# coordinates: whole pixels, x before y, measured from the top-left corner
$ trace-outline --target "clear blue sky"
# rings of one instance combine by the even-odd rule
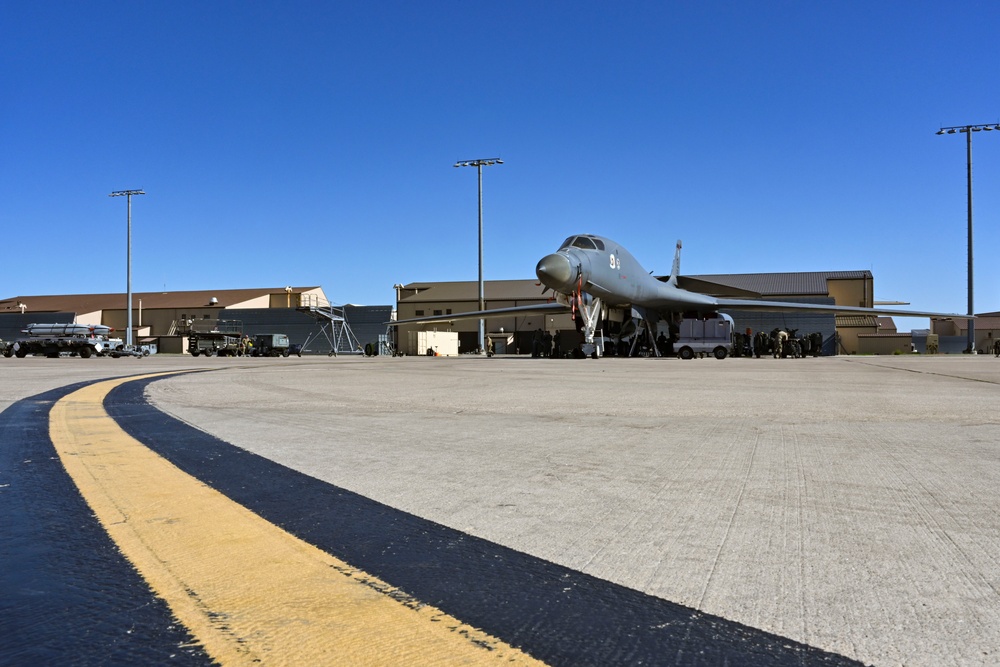
[[[395,282],[477,279],[476,170],[451,167],[459,159],[500,156],[506,164],[485,168],[486,280],[532,278],[535,262],[575,231],[597,233],[618,239],[651,271],[667,272],[676,238],[684,241],[683,274],[871,269],[878,299],[909,300],[914,308],[955,312],[966,310],[966,207],[964,135],[936,136],[940,126],[1000,122],[1000,88],[996,84],[1000,4],[993,2],[248,2],[5,2],[0,9],[0,153],[0,220],[4,241],[0,296],[125,291],[125,199],[106,196],[113,190],[144,188],[147,195],[133,199],[133,291],[321,285],[334,303],[389,304]],[[1000,310],[1000,132],[974,134],[977,312]]]

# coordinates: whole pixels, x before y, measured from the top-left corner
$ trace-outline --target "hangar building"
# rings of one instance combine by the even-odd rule
[[[378,337],[386,333],[386,323],[391,317],[391,306],[355,306],[331,307],[322,288],[318,286],[170,292],[133,292],[133,341],[158,343],[160,352],[186,352],[188,332],[202,324],[210,326],[220,320],[240,321],[243,332],[252,335],[264,333],[285,333],[293,344],[306,345],[304,353],[327,354],[336,344],[339,352],[353,351],[369,342],[377,344]],[[127,326],[126,294],[99,294],[20,296],[0,300],[0,340],[14,340],[22,336],[21,330],[31,323],[60,323],[103,324],[123,333]],[[331,323],[322,313],[343,317],[347,324]],[[327,326],[326,335],[320,328]]]
[[[874,307],[873,275],[869,270],[850,271],[705,275],[685,277],[756,293],[768,300]],[[733,316],[737,330],[770,331],[775,328],[796,329],[801,335],[820,331],[824,339],[824,355],[866,353],[866,337],[878,336],[882,328],[896,332],[891,319],[872,316],[839,316],[810,313],[804,314],[728,311]],[[478,281],[457,282],[415,282],[397,287],[397,319],[403,319],[478,311]],[[579,335],[570,314],[552,315],[529,314],[491,318],[486,321],[486,330],[497,346],[497,352],[525,353],[530,352],[533,333],[538,327],[553,333],[559,330],[565,350],[575,345]],[[484,282],[485,303],[487,310],[543,303],[550,300],[537,280],[501,280]],[[420,354],[411,343],[413,331],[451,331],[459,333],[459,352],[472,352],[478,347],[478,320],[399,325],[398,345],[405,354]],[[910,336],[891,341],[903,351],[910,351]]]

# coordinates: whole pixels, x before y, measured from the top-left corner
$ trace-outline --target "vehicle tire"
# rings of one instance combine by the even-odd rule
[[[87,347],[86,346],[79,349],[79,357],[86,359],[91,357],[94,351],[93,348]]]
[[[213,356],[214,352],[213,350],[204,350],[201,352],[205,355],[203,356],[209,357]]]
[[[15,351],[14,354],[17,358],[25,358],[27,355],[27,349],[26,349],[22,347]]]
[[[688,347],[682,347],[678,353],[678,356],[682,359],[688,360],[694,358],[694,353],[692,349]]]
[[[288,357],[290,353],[289,352],[286,348],[281,355],[285,358],[287,358]]]
[[[3,352],[3,356],[7,358],[9,358],[13,356],[14,352],[12,348],[8,347]]]
[[[716,359],[721,360],[725,359],[728,354],[727,350],[721,346],[714,349],[713,353]]]
[[[190,352],[193,357],[198,357],[200,353],[200,351],[198,350],[193,350]]]

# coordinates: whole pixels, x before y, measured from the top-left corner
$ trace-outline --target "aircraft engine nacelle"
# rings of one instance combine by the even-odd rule
[[[625,309],[621,308],[607,308],[605,319],[610,321],[619,323],[624,322],[626,314]]]

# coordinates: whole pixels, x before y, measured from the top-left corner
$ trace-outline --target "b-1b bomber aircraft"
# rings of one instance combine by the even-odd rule
[[[648,273],[625,248],[609,238],[588,234],[578,234],[567,238],[556,252],[545,256],[536,265],[536,275],[543,286],[554,293],[554,301],[548,303],[402,320],[392,324],[422,323],[484,318],[522,313],[572,313],[584,335],[583,352],[596,358],[599,350],[594,341],[597,328],[603,320],[623,321],[627,314],[632,314],[650,326],[661,320],[677,325],[683,318],[704,317],[732,310],[782,312],[803,312],[928,317],[967,317],[967,315],[845,306],[830,304],[795,303],[747,298],[713,296],[707,293],[751,296],[755,293],[679,275],[681,242],[677,242],[671,273],[667,278],[658,278]]]

